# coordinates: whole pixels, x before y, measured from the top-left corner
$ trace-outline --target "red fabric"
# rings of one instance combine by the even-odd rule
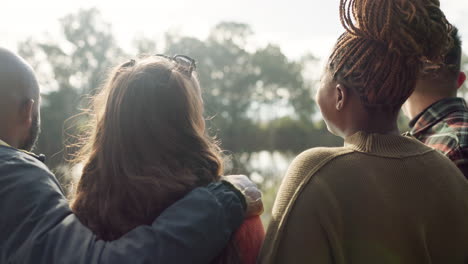
[[[243,264],[255,264],[265,236],[265,231],[260,217],[258,216],[246,219],[234,235],[234,238],[238,247],[241,259]]]

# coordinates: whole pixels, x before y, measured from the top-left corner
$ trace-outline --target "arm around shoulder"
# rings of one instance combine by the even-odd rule
[[[120,239],[112,242],[97,241],[93,233],[81,223],[71,211],[54,176],[41,164],[25,157],[0,164],[0,198],[2,202],[0,206],[1,217],[0,222],[0,263],[84,263],[184,263],[207,263],[215,256],[229,238],[232,231],[240,225],[244,212],[239,196],[221,183],[214,184],[206,188],[198,188],[169,208],[150,226],[142,226],[133,230]]]

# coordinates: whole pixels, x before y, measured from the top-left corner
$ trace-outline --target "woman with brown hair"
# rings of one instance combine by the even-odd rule
[[[105,240],[115,240],[139,225],[149,224],[168,207],[180,199],[193,189],[219,180],[223,172],[222,161],[219,147],[206,133],[201,90],[195,72],[195,61],[189,57],[179,55],[172,57],[158,55],[130,61],[119,66],[111,73],[108,81],[95,99],[93,108],[94,120],[88,144],[83,148],[81,158],[85,165],[72,202],[72,209],[81,221],[97,234],[98,238]],[[212,263],[254,263],[264,236],[263,228],[259,216],[246,220],[222,254]]]
[[[305,151],[293,161],[281,186],[274,206],[272,219],[260,257],[261,263],[322,263],[403,263],[464,264],[468,262],[468,183],[458,169],[441,154],[410,137],[400,136],[397,124],[398,113],[402,105],[414,90],[417,77],[420,73],[438,66],[450,45],[450,26],[440,9],[438,0],[340,0],[340,17],[346,31],[339,39],[328,61],[316,99],[328,128],[333,133],[345,139],[345,146],[337,148],[317,148]]]

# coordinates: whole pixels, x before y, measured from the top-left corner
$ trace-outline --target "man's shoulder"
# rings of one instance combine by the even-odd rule
[[[432,131],[427,137],[425,141],[427,144],[432,145],[439,144],[447,146],[447,149],[462,148],[468,147],[468,111],[456,111],[449,114],[442,119],[432,127]]]
[[[0,199],[3,201],[0,204],[0,211],[15,211],[16,216],[20,215],[25,218],[31,215],[39,212],[43,212],[54,206],[54,202],[63,200],[63,192],[58,181],[46,165],[34,157],[22,151],[7,147],[0,146]],[[13,219],[9,218],[4,218],[0,223],[7,223],[14,226]]]
[[[441,121],[445,123],[456,128],[463,128],[468,129],[468,110],[460,110],[449,113]]]
[[[5,176],[8,174],[16,174],[20,173],[24,171],[34,172],[35,175],[45,175],[49,176],[53,175],[45,164],[33,156],[20,150],[9,147],[4,146],[0,146],[0,175]]]
[[[27,152],[10,147],[4,146],[0,146],[0,164],[2,164],[6,162],[9,163],[24,163],[37,165],[39,167],[47,169],[47,166],[36,157],[33,155],[27,153]]]

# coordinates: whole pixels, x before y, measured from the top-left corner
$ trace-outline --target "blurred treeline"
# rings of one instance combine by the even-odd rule
[[[267,212],[275,196],[277,187],[285,168],[276,163],[288,163],[295,155],[308,148],[319,146],[337,146],[342,144],[342,140],[328,133],[313,100],[321,67],[318,59],[308,53],[296,61],[286,57],[279,46],[273,44],[252,48],[248,41],[254,34],[249,25],[224,21],[213,27],[207,39],[199,39],[168,32],[162,40],[136,37],[132,50],[124,50],[117,42],[110,25],[103,20],[97,9],[86,9],[63,17],[60,21],[61,31],[59,37],[47,35],[40,39],[28,39],[19,44],[18,51],[35,69],[44,93],[42,99],[42,133],[35,151],[46,154],[48,165],[56,171],[62,183],[67,186],[71,178],[67,165],[77,148],[66,149],[65,145],[76,143],[76,137],[86,126],[86,116],[71,119],[89,106],[89,96],[96,93],[111,67],[142,54],[163,53],[169,55],[184,54],[196,59],[198,72],[203,94],[210,133],[220,139],[222,147],[228,155],[228,173],[242,173],[255,176],[254,178],[264,189]]]

